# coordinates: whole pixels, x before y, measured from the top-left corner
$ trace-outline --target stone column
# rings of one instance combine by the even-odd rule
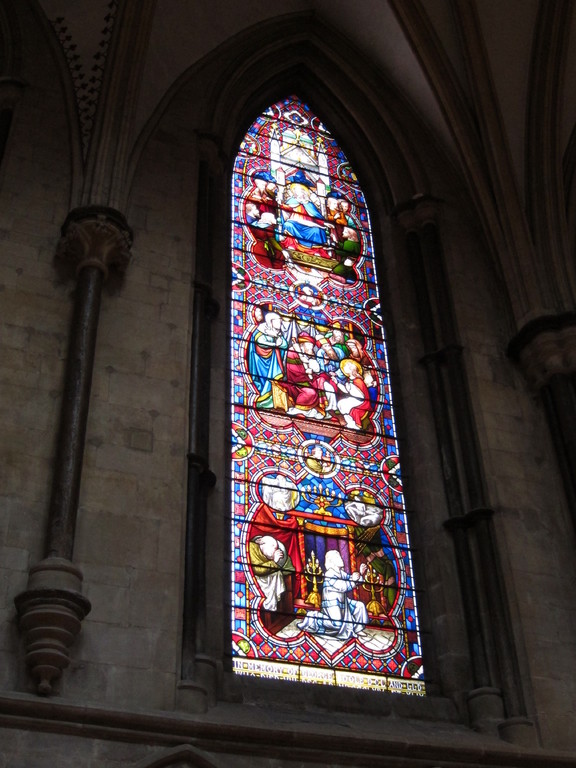
[[[468,696],[470,720],[477,730],[500,732],[503,737],[520,742],[526,738],[519,725],[526,724],[530,733],[526,740],[532,740],[532,723],[524,718],[525,713],[503,582],[501,576],[491,519],[494,512],[487,508],[484,474],[477,437],[462,348],[458,341],[457,328],[437,220],[437,202],[430,198],[419,196],[396,209],[396,219],[405,231],[411,273],[416,295],[425,354],[421,362],[425,365],[431,394],[449,515],[444,527],[452,533],[468,638],[473,687]],[[514,733],[502,727],[509,718],[514,718]],[[493,608],[488,621],[486,606]]]
[[[217,479],[208,466],[209,402],[210,381],[209,376],[210,325],[217,308],[211,297],[211,292],[205,284],[195,283],[194,290],[193,320],[194,324],[191,347],[191,372],[189,410],[189,432],[186,541],[185,553],[186,563],[183,614],[182,679],[179,689],[181,703],[185,709],[202,712],[215,702],[216,678],[216,664],[209,651],[207,639],[206,592],[206,559],[207,495]]]
[[[191,344],[187,504],[181,682],[178,688],[178,702],[182,709],[194,712],[202,712],[215,703],[217,665],[210,648],[206,608],[206,563],[207,497],[217,478],[209,468],[211,336],[211,325],[219,307],[212,297],[211,287],[213,214],[214,210],[214,180],[208,160],[201,160],[198,175],[198,195],[195,280],[193,286],[193,324]]]
[[[40,694],[50,694],[70,660],[69,650],[80,629],[81,622],[90,609],[89,601],[81,594],[82,574],[72,561],[85,440],[102,286],[111,266],[123,271],[128,265],[132,235],[122,214],[112,209],[93,206],[72,210],[64,223],[57,253],[57,258],[75,267],[77,280],[60,419],[59,434],[55,459],[45,555],[45,559],[31,569],[27,589],[15,598],[20,628],[25,638],[26,660]]]
[[[546,316],[532,321],[525,326],[509,344],[508,355],[520,365],[532,389],[539,392],[545,407],[549,425],[554,442],[573,521],[576,527],[576,313],[566,313],[558,316]]]
[[[491,683],[480,619],[480,606],[467,527],[464,523],[466,505],[462,488],[458,458],[458,444],[452,421],[444,365],[446,354],[441,342],[447,335],[449,343],[453,344],[453,327],[447,333],[447,321],[444,313],[438,317],[438,303],[446,306],[451,315],[450,300],[446,295],[446,286],[438,274],[437,253],[429,253],[436,242],[436,234],[431,228],[434,209],[433,201],[426,200],[419,206],[413,200],[396,210],[396,219],[405,231],[412,281],[415,289],[422,337],[425,353],[420,362],[425,366],[431,398],[434,404],[433,411],[449,516],[446,526],[453,534],[456,561],[469,643],[470,659],[474,688],[487,689]],[[434,274],[434,283],[440,283],[441,291],[434,293],[430,273]],[[427,232],[422,237],[422,225],[427,226]],[[423,247],[423,238],[428,248]]]

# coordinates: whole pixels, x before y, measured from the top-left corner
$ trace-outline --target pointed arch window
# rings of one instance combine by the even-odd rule
[[[240,674],[417,694],[425,693],[414,581],[384,332],[381,315],[369,217],[361,187],[342,150],[319,119],[295,96],[272,105],[254,121],[242,143],[234,164],[232,196],[231,409],[232,459],[231,508],[232,653],[234,670]]]

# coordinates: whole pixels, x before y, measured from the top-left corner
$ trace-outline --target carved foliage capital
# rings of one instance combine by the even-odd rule
[[[93,208],[76,209],[69,214],[62,229],[62,236],[58,244],[57,258],[75,264],[77,272],[87,266],[96,266],[107,276],[109,268],[113,267],[122,273],[127,269],[130,259],[130,250],[132,242],[132,233],[123,216],[112,209],[92,207]]]

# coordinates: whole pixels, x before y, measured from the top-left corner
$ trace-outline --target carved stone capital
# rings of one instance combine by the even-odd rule
[[[412,232],[417,232],[418,228],[418,224],[411,200],[409,203],[397,207],[394,212],[394,215],[397,222],[407,235]]]
[[[74,264],[77,272],[87,266],[94,266],[101,270],[106,278],[110,267],[114,267],[120,272],[124,272],[129,264],[132,233],[123,215],[114,209],[96,206],[75,209],[70,212],[62,228],[62,236],[57,247],[57,257],[62,260]]]
[[[24,636],[27,664],[36,683],[38,693],[48,695],[54,692],[54,686],[70,663],[70,649],[81,628],[81,621],[90,612],[91,604],[81,593],[82,573],[69,561],[62,558],[48,558],[31,569],[27,589],[14,599],[19,618],[19,627]]]
[[[397,206],[394,211],[394,215],[398,223],[407,234],[411,232],[416,232],[427,224],[433,223],[436,226],[440,201],[427,195],[421,194],[414,196],[411,200]]]
[[[430,223],[437,225],[437,220],[440,201],[427,195],[418,195],[413,198],[415,216],[419,227],[421,228]]]
[[[5,77],[0,77],[0,110],[8,109],[9,110],[14,108],[20,99],[24,88],[26,84],[23,80],[16,78],[4,76]]]
[[[576,314],[571,313],[565,315],[541,318],[532,322],[525,326],[510,344],[508,348],[509,355],[519,363],[530,385],[535,389],[539,389],[547,384],[551,377],[557,374],[572,374],[576,372]]]

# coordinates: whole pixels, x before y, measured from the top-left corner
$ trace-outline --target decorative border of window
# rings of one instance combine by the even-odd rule
[[[234,166],[232,196],[232,302],[231,307],[232,421],[232,653],[234,670],[241,674],[425,695],[413,573],[386,350],[375,270],[369,215],[358,181],[342,150],[312,111],[294,96],[271,106],[255,120],[243,141]]]

